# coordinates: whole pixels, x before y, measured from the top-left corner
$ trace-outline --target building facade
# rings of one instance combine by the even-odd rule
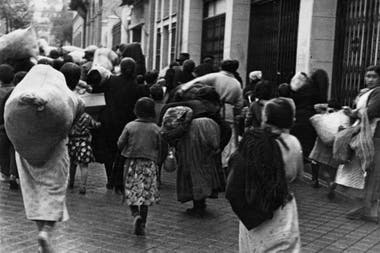
[[[97,32],[102,23],[99,21],[102,14],[100,10],[105,2],[101,0],[83,1],[88,8],[85,24],[86,30],[82,35],[86,44],[103,44],[110,47],[120,43],[141,42],[148,69],[165,69],[182,52],[187,52],[198,65],[205,56],[213,56],[218,64],[223,59],[237,59],[240,63],[239,71],[243,79],[247,79],[248,73],[254,70],[262,70],[265,78],[277,84],[284,82],[289,83],[292,76],[299,71],[309,73],[313,70],[319,68],[326,70],[331,80],[330,96],[345,104],[351,104],[353,98],[363,86],[365,68],[369,65],[378,64],[380,57],[379,51],[380,37],[380,0],[155,0],[131,0],[115,1],[122,6],[114,6],[118,14],[107,26],[108,34],[106,38],[112,37],[112,43],[102,38],[101,32]]]
[[[108,47],[112,47],[116,44],[119,44],[122,31],[120,26],[121,22],[122,9],[119,6],[120,2],[116,1],[92,0],[72,0],[69,7],[77,12],[73,20],[73,44],[79,45],[83,47],[90,45],[94,45]],[[116,37],[114,28],[119,24],[119,30],[117,31],[118,35]],[[79,38],[82,38],[81,43]]]
[[[72,41],[72,45],[79,47],[84,47],[84,21],[82,17],[77,13],[75,13],[73,21],[73,26]]]

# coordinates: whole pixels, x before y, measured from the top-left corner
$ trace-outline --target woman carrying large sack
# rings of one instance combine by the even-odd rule
[[[237,151],[231,158],[229,164],[230,173],[227,180],[226,197],[229,201],[233,210],[240,220],[239,231],[239,252],[245,253],[252,252],[291,252],[296,253],[301,251],[301,246],[298,219],[297,205],[294,197],[288,188],[288,183],[293,181],[298,177],[302,177],[303,169],[303,159],[301,145],[297,139],[288,133],[293,123],[295,114],[293,105],[285,98],[275,98],[267,102],[263,110],[261,128],[254,128],[246,131]]]
[[[78,98],[68,89],[63,74],[46,65],[35,65],[13,91],[5,105],[5,128],[16,151],[16,160],[25,209],[27,218],[36,222],[39,231],[38,238],[40,252],[52,252],[52,246],[50,240],[50,234],[57,221],[65,221],[69,218],[65,202],[70,164],[67,147],[67,136],[81,104]]]
[[[380,197],[380,128],[378,123],[380,116],[380,66],[371,66],[367,68],[365,76],[365,82],[366,88],[361,90],[355,101],[356,106],[356,110],[352,110],[349,108],[345,108],[345,112],[353,119],[359,119],[362,113],[367,113],[373,136],[374,153],[371,165],[367,170],[367,174],[365,178],[365,182],[364,191],[361,192],[362,202],[360,207],[351,211],[347,214],[347,218],[352,219],[361,219],[369,221],[379,222],[379,208],[378,208]]]

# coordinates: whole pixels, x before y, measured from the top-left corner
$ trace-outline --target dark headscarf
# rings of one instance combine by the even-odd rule
[[[311,74],[310,78],[313,86],[314,92],[314,102],[315,104],[320,103],[326,103],[327,101],[328,92],[329,80],[327,72],[321,69],[314,70]]]
[[[136,68],[136,63],[134,59],[129,57],[128,57],[121,59],[120,68],[121,74],[125,76],[132,77],[136,76],[137,73],[135,72]]]
[[[77,64],[69,62],[67,62],[62,66],[60,70],[63,74],[65,78],[67,86],[72,90],[74,90],[76,87],[80,79],[81,73],[81,69]]]
[[[0,67],[0,81],[4,84],[9,84],[13,81],[14,75],[14,69],[11,65],[7,64],[1,64]]]
[[[144,57],[140,43],[135,42],[135,43],[128,44],[122,52],[122,56],[123,58],[128,57],[132,58],[135,62],[136,66],[136,75],[145,75],[146,70],[145,63],[145,57]],[[121,44],[119,50],[121,50],[122,46]]]

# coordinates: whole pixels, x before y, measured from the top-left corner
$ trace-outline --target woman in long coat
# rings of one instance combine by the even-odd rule
[[[217,197],[217,193],[221,186],[221,182],[219,178],[217,167],[218,159],[218,153],[220,146],[220,130],[218,124],[210,118],[197,118],[192,121],[188,132],[179,140],[176,148],[178,160],[177,183],[177,197],[179,201],[183,203],[189,201],[193,201],[194,207],[186,211],[190,214],[202,215],[206,207],[206,198],[211,197]]]

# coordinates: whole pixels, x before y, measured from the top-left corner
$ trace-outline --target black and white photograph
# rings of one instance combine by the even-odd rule
[[[380,0],[0,0],[0,253],[315,253],[380,253]]]

